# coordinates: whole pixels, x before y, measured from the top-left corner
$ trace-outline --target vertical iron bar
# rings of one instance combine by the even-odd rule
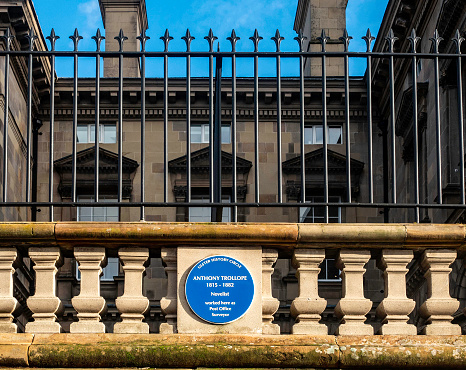
[[[324,218],[324,223],[328,223],[329,219],[329,215],[328,198],[329,200],[328,191],[329,184],[328,181],[328,153],[327,149],[328,139],[327,134],[328,136],[327,107],[327,84],[326,77],[327,79],[326,62],[326,56],[324,53],[322,56],[322,105],[323,109],[322,113],[323,121],[323,153],[324,187],[324,203],[326,203],[325,207]]]
[[[53,168],[54,156],[54,124],[55,96],[55,55],[51,55],[50,58],[51,65],[50,90],[50,137],[49,168],[49,202],[52,203],[53,202],[54,180],[54,172]],[[54,207],[50,205],[49,210],[49,221],[53,223],[54,217],[53,213],[54,211]]]
[[[214,165],[213,169],[214,177],[213,187],[214,203],[221,203],[222,199],[221,178],[222,174],[221,155],[221,122],[222,124],[221,115],[221,87],[222,65],[222,56],[216,56],[216,74],[215,97],[215,111],[213,131],[213,159]],[[222,207],[212,208],[212,221],[218,222],[222,222]]]
[[[77,182],[77,123],[77,119],[78,111],[77,113],[78,101],[78,57],[76,49],[74,52],[74,65],[73,88],[73,116],[72,153],[72,202],[76,202],[77,198],[76,184]]]
[[[372,99],[372,58],[369,54],[367,57],[367,109],[368,131],[368,174],[369,200],[370,204],[374,202],[373,177],[373,122]]]
[[[168,56],[164,54],[164,91],[163,95],[164,101],[164,141],[163,143],[164,151],[164,203],[168,202],[168,93],[169,95],[168,88]]]
[[[437,55],[434,59],[435,81],[435,100],[436,122],[436,145],[437,167],[437,183],[438,195],[437,199],[439,204],[443,204],[442,185],[442,178],[441,167],[442,163],[441,142],[441,128],[440,105],[440,95],[439,72],[439,58]]]
[[[3,202],[7,202],[8,188],[8,139],[9,117],[9,79],[10,59],[10,55],[7,53],[5,56],[5,78],[4,109],[4,124],[3,131],[4,135],[3,139]],[[6,39],[7,48],[7,52],[10,51],[10,41]]]
[[[145,137],[146,115],[146,65],[145,67],[146,57],[144,50],[141,56],[141,202],[144,203],[145,201]],[[143,221],[145,220],[145,207],[142,205],[140,209],[140,220]]]
[[[276,92],[277,99],[277,153],[278,187],[278,203],[283,203],[283,198],[282,194],[283,190],[282,169],[282,118],[281,95],[281,59],[280,55],[277,55],[276,63],[277,81],[277,94]]]
[[[413,119],[414,163],[414,198],[415,204],[419,204],[419,144],[419,136],[418,102],[417,72],[417,42],[421,39],[417,37],[413,28],[411,36],[409,39],[411,41],[413,54],[412,61],[412,72],[413,94]],[[420,218],[420,211],[419,207],[415,207],[415,222],[419,224]]]
[[[350,91],[349,82],[349,56],[345,55],[344,59],[345,79],[345,117],[346,139],[346,166],[347,188],[347,202],[350,203],[352,202],[351,189],[351,146],[350,123],[350,99],[349,95]]]
[[[94,169],[95,175],[94,174],[95,187],[94,191],[95,197],[95,202],[99,202],[99,192],[100,158],[100,52],[96,56],[96,70],[95,93],[95,171]]]
[[[186,173],[187,179],[186,202],[190,203],[191,199],[191,56],[188,54],[186,58],[186,123],[187,143],[186,150],[187,164]]]
[[[257,53],[254,57],[254,129],[255,151],[255,202],[258,203],[260,202],[260,194],[259,161],[259,96],[258,98],[259,90],[258,65],[258,57]]]
[[[210,177],[209,196],[210,202],[214,202],[215,193],[214,189],[215,175],[214,165],[215,167],[214,152],[214,97],[214,90],[213,67],[213,57],[212,53],[209,57],[209,145],[210,167]]]
[[[395,119],[395,101],[394,84],[395,86],[394,77],[394,57],[392,52],[389,58],[389,74],[390,98],[390,124],[391,146],[391,158],[392,180],[392,203],[396,204],[397,200],[397,196],[396,167],[396,155]]]
[[[458,46],[458,53],[459,55],[457,59],[457,80],[458,102],[458,112],[459,134],[460,161],[460,180],[461,198],[461,202],[463,205],[466,204],[465,189],[465,172],[464,163],[465,159],[464,138],[464,117],[463,98],[463,94],[462,71],[461,48],[462,39],[459,35],[459,32],[457,32]]]
[[[236,56],[234,53],[232,56],[232,124],[231,128],[232,142],[232,161],[233,159],[232,168],[232,202],[237,204],[237,138],[236,134],[237,130],[236,101]],[[235,205],[232,209],[232,221],[237,223],[238,219],[238,207]]]
[[[305,90],[304,81],[304,59],[303,55],[300,55],[300,117],[300,149],[301,165],[300,169],[301,177],[301,202],[304,203],[306,202],[306,181],[305,158],[305,115],[304,88]]]
[[[32,74],[33,58],[31,52],[28,59],[28,81],[27,104],[27,138],[26,143],[27,147],[26,180],[26,202],[31,202],[31,148],[32,126]]]
[[[122,192],[123,188],[122,181],[122,172],[123,166],[122,153],[123,131],[123,52],[124,51],[120,50],[119,57],[119,96],[118,109],[119,113],[118,128],[118,202],[122,202]]]

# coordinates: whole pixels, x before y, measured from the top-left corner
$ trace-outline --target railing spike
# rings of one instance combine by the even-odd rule
[[[25,37],[28,40],[29,44],[29,51],[33,51],[34,43],[35,40],[39,38],[36,36],[34,31],[32,27],[29,32]]]
[[[299,52],[302,52],[303,50],[304,39],[305,40],[307,40],[307,37],[303,35],[303,32],[301,28],[298,33],[298,37],[297,35],[294,39],[295,41],[296,39],[299,45]]]
[[[367,52],[371,52],[371,45],[372,43],[375,39],[375,37],[373,37],[369,28],[368,28],[365,36],[362,37],[363,41],[364,39],[366,43],[366,50]]]
[[[253,41],[254,45],[254,52],[258,52],[258,47],[259,41],[263,39],[259,34],[256,28],[254,34],[252,37],[248,38]]]
[[[164,52],[168,52],[168,49],[169,43],[174,38],[169,35],[169,31],[167,28],[166,30],[163,37],[162,35],[160,38],[164,43]]]
[[[148,39],[149,41],[150,37],[146,35],[146,30],[144,29],[139,36],[136,37],[136,39],[140,41],[141,45],[141,51],[144,52],[145,50],[145,46]]]
[[[191,52],[190,47],[192,40],[196,39],[195,38],[195,37],[191,35],[189,29],[187,29],[185,36],[181,37],[186,43],[187,48],[187,52]]]
[[[226,38],[231,42],[232,48],[232,52],[235,52],[236,50],[236,44],[239,39],[240,41],[240,37],[237,37],[236,33],[234,29],[232,29],[231,36]]]
[[[125,36],[123,31],[124,30],[120,29],[119,35],[113,38],[119,42],[120,52],[123,52],[124,41],[129,39]]]
[[[407,38],[410,42],[411,44],[412,52],[415,53],[417,52],[417,45],[421,38],[416,35],[416,32],[414,28],[413,29],[410,36]]]
[[[11,46],[11,42],[15,37],[16,36],[12,35],[9,27],[7,27],[7,28],[4,35],[0,37],[2,38],[1,39],[5,40],[6,48],[7,51],[9,51]],[[53,32],[53,29],[52,30]]]
[[[209,51],[212,52],[213,52],[213,47],[214,41],[218,39],[216,36],[214,36],[212,29],[210,29],[208,35],[203,38],[208,41],[209,45]]]
[[[344,46],[344,51],[347,52],[348,52],[350,40],[354,39],[352,38],[354,37],[349,36],[347,30],[345,29],[342,37],[338,38],[343,42]]]
[[[326,46],[327,42],[331,39],[326,35],[325,29],[322,29],[321,36],[317,38],[321,43],[322,47],[322,52],[325,52],[326,50]]]
[[[388,41],[389,45],[389,52],[392,53],[394,52],[394,45],[397,40],[399,40],[398,37],[395,36],[393,29],[390,29],[388,36],[385,39]]]
[[[428,40],[432,41],[432,42],[434,49],[434,53],[438,54],[439,52],[439,48],[440,42],[444,40],[439,34],[437,28],[434,32],[434,33],[433,37]]]
[[[461,46],[465,39],[465,38],[461,36],[460,31],[457,29],[455,33],[455,37],[451,40],[454,41],[457,47],[457,53],[460,54],[461,54]]]
[[[76,27],[74,33],[71,37],[70,35],[69,38],[73,41],[74,47],[74,51],[78,51],[78,44],[81,39],[83,39],[83,37],[79,35],[78,29]]]
[[[96,51],[99,52],[100,52],[101,43],[105,38],[105,37],[101,35],[101,33],[100,28],[98,28],[95,36],[92,36],[92,38],[96,43]]]

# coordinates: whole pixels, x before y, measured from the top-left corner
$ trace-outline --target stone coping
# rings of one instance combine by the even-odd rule
[[[0,334],[0,367],[65,368],[126,368],[130,367],[147,368],[196,368],[200,367],[215,368],[351,368],[355,369],[377,367],[384,369],[404,367],[405,369],[418,368],[466,369],[466,336],[324,336],[290,335],[265,336],[257,335],[222,335],[98,334]]]
[[[0,226],[0,245],[11,247],[33,245],[56,246],[70,250],[74,247],[90,245],[111,248],[134,246],[142,246],[155,249],[180,245],[222,246],[226,244],[230,246],[239,245],[243,246],[251,245],[272,246],[280,249],[309,248],[358,248],[362,247],[371,249],[390,248],[424,249],[429,248],[451,248],[461,250],[466,250],[465,226],[458,224],[304,224],[278,223],[194,223],[124,222],[112,223],[78,222],[25,223],[3,222]]]

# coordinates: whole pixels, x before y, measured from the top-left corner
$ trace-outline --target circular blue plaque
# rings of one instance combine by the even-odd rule
[[[185,291],[187,302],[194,313],[203,320],[215,324],[225,324],[230,323],[242,317],[250,307],[254,296],[254,283],[251,275],[247,268],[240,262],[233,258],[219,255],[209,257],[200,261],[191,269],[186,280]]]

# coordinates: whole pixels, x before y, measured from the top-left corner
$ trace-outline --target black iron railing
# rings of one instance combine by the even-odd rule
[[[94,202],[77,203],[77,138],[79,95],[78,63],[80,58],[95,58],[95,92],[101,91],[101,58],[117,58],[119,62],[117,143],[118,151],[118,182],[117,201],[104,203],[106,207],[140,207],[140,219],[145,220],[145,207],[205,207],[206,203],[192,203],[191,127],[192,123],[191,87],[191,58],[209,59],[209,68],[205,78],[209,89],[208,109],[210,160],[209,191],[209,206],[213,207],[212,220],[220,220],[222,207],[232,207],[232,220],[237,221],[237,207],[325,207],[325,221],[328,221],[328,207],[352,208],[409,209],[415,211],[412,221],[420,222],[420,209],[465,210],[464,155],[464,120],[461,47],[463,39],[458,31],[453,41],[456,45],[456,53],[439,53],[440,36],[436,32],[431,40],[433,47],[431,52],[418,52],[419,40],[414,31],[410,38],[411,52],[395,52],[396,38],[392,30],[387,37],[388,51],[370,51],[374,39],[369,31],[363,38],[368,46],[365,52],[348,52],[351,38],[346,31],[341,39],[342,51],[329,52],[325,49],[329,40],[324,31],[318,39],[322,50],[318,52],[305,51],[306,38],[300,32],[296,39],[300,48],[295,52],[280,52],[280,44],[283,39],[278,31],[272,39],[276,42],[276,52],[259,52],[259,42],[262,38],[256,31],[251,39],[254,45],[254,52],[236,52],[237,37],[234,29],[228,39],[231,43],[231,51],[214,51],[215,37],[211,30],[205,38],[210,46],[207,52],[192,52],[190,46],[193,38],[188,29],[184,38],[187,51],[177,52],[169,51],[169,43],[172,38],[167,31],[161,38],[164,44],[164,51],[146,51],[146,44],[149,38],[144,32],[139,37],[141,52],[124,51],[125,36],[122,31],[116,38],[120,45],[120,51],[101,51],[101,43],[104,38],[98,30],[95,36],[96,51],[78,51],[78,45],[82,38],[77,31],[70,37],[74,44],[74,51],[57,51],[55,47],[58,37],[53,30],[47,38],[50,42],[51,50],[34,50],[36,36],[32,29],[26,37],[29,43],[29,50],[11,50],[12,37],[8,28],[3,38],[5,49],[0,54],[5,60],[3,144],[3,194],[1,207],[50,207],[50,221],[53,221],[53,207],[100,206],[99,171],[99,139],[101,103],[99,93],[95,93],[95,137]],[[71,202],[54,201],[54,167],[55,155],[54,142],[56,101],[55,96],[56,57],[74,58],[73,86]],[[169,120],[169,85],[168,66],[170,58],[184,58],[186,62],[186,114],[186,196],[184,202],[170,201],[169,149],[168,144]],[[15,170],[8,167],[8,139],[10,92],[10,58],[24,58],[27,62],[27,70],[26,177],[25,187],[25,199],[13,199],[9,193],[9,172]],[[123,170],[124,66],[126,58],[138,58],[140,70],[141,111],[140,166],[140,198],[123,204]],[[146,139],[146,62],[148,58],[163,58],[163,190],[156,202],[147,202],[146,161],[147,144]],[[33,67],[37,58],[48,58],[50,65],[50,116],[48,200],[34,201],[31,171],[33,159]],[[284,199],[282,116],[282,87],[281,58],[292,58],[299,61],[299,75],[294,78],[299,96],[299,121],[300,193],[297,202]],[[252,58],[254,62],[254,77],[250,80],[253,93],[254,184],[249,184],[254,196],[244,202],[239,202],[237,196],[237,150],[239,142],[237,135],[237,58]],[[276,170],[276,202],[261,201],[260,119],[260,90],[259,63],[262,58],[276,59],[275,89],[277,162]],[[456,64],[458,154],[448,161],[459,162],[458,200],[446,204],[442,196],[446,184],[443,177],[445,156],[442,140],[442,126],[452,124],[441,120],[440,63],[447,60]],[[419,147],[418,60],[430,60],[435,77],[428,85],[434,90],[436,150],[436,190],[431,187],[421,202],[421,189]],[[330,78],[340,81],[345,96],[340,108],[344,111],[344,132],[346,163],[345,195],[341,203],[329,203],[328,114],[328,82]],[[308,203],[306,189],[309,175],[305,157],[306,91],[310,83],[321,86],[322,136],[322,203]],[[398,172],[401,159],[400,146],[397,142],[396,123],[398,104],[397,86],[407,79],[412,88],[412,142],[413,150],[412,183],[409,190],[411,201],[397,201],[401,182]],[[222,60],[231,60],[231,78],[227,79],[232,102],[227,107],[231,110],[232,198],[228,204],[222,203],[221,125],[222,121]],[[367,98],[366,121],[367,138],[360,143],[351,143],[351,88],[349,66],[351,58],[361,58],[367,60],[367,68],[364,78]],[[362,145],[367,147],[367,164],[364,169],[367,189],[356,201],[353,192],[351,158],[354,145]],[[374,129],[384,118],[387,122],[386,162],[374,157]],[[336,77],[327,74],[327,61],[335,58],[343,59],[344,75]],[[376,196],[374,180],[380,165],[387,169],[383,186],[384,196]],[[375,78],[387,84],[377,89],[388,92],[389,99],[388,106],[374,100]],[[304,74],[306,62],[318,59],[322,67],[321,75],[310,78]],[[411,64],[410,76],[400,76],[396,63]],[[388,62],[388,75],[379,77],[385,62]],[[377,115],[377,124],[374,120],[375,110]]]

